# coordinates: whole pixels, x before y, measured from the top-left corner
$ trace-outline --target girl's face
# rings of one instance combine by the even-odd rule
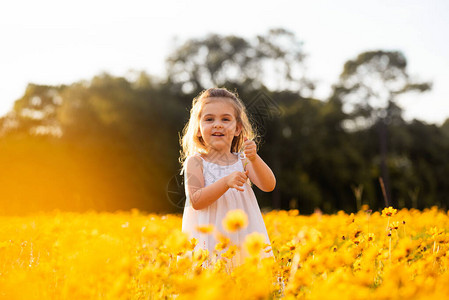
[[[199,131],[197,135],[202,138],[208,150],[213,149],[217,151],[222,151],[229,152],[231,148],[233,138],[241,133],[241,126],[237,122],[235,115],[235,110],[229,99],[225,98],[214,98],[210,101],[206,100],[201,113]]]

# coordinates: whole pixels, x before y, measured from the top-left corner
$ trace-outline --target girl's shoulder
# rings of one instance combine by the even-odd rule
[[[197,152],[196,152],[190,156],[189,157],[190,159],[197,160],[197,161],[201,160],[205,161],[205,160],[201,153]]]
[[[187,158],[184,165],[186,169],[187,168],[192,169],[193,166],[193,168],[198,167],[202,168],[202,161],[204,160],[199,153],[196,153],[188,157]]]

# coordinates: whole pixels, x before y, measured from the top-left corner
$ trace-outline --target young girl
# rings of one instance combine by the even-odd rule
[[[233,245],[240,247],[238,253],[232,260],[232,264],[236,266],[244,262],[244,258],[248,255],[242,246],[247,235],[254,232],[260,232],[265,238],[265,243],[271,245],[260,209],[248,179],[263,191],[269,192],[274,189],[276,182],[275,177],[272,171],[257,153],[257,148],[254,140],[255,134],[248,118],[245,107],[237,95],[223,88],[212,88],[202,92],[193,101],[190,118],[183,131],[181,159],[183,166],[185,182],[186,200],[182,222],[182,230],[198,240],[195,250],[199,248],[207,249],[212,258],[215,252],[218,257],[228,249],[220,251],[214,250],[220,234],[228,237]],[[222,222],[228,212],[237,209],[243,210],[248,217],[248,226],[234,233],[229,233],[224,230]],[[202,233],[198,231],[198,226],[214,225],[214,234]],[[270,247],[268,252],[262,251],[262,257],[274,257]]]

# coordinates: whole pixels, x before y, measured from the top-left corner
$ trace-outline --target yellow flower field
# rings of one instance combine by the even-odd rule
[[[333,299],[413,299],[446,298],[449,293],[449,234],[449,215],[435,208],[422,211],[386,209],[382,212],[371,212],[365,206],[359,213],[349,215],[342,212],[332,215],[301,216],[297,211],[274,211],[263,215],[276,259],[259,259],[261,252],[269,249],[256,233],[248,237],[245,246],[251,255],[242,266],[234,267],[229,263],[239,248],[231,244],[225,235],[218,237],[217,251],[226,251],[219,260],[214,258],[216,253],[199,250],[192,252],[196,242],[181,232],[181,216],[148,214],[137,211],[110,213],[52,213],[21,217],[0,217],[0,299],[243,299]],[[197,228],[204,234],[212,234],[213,227]],[[233,225],[238,223],[234,216]]]

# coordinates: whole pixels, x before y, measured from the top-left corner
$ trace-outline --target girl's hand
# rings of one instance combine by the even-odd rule
[[[253,161],[256,159],[257,153],[257,147],[255,142],[251,140],[248,140],[247,137],[244,137],[244,141],[243,146],[245,156],[251,161]]]
[[[243,190],[245,189],[241,188],[247,180],[248,178],[248,171],[242,172],[236,171],[230,174],[231,175],[226,176],[226,183],[229,188],[234,188],[240,191],[245,191]]]

